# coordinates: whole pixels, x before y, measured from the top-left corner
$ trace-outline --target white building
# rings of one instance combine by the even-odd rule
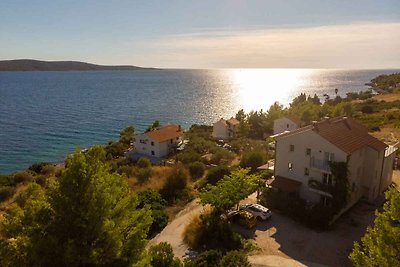
[[[287,131],[291,131],[299,128],[301,123],[301,121],[299,117],[289,115],[275,120],[274,119],[273,131],[273,135],[278,134]]]
[[[373,201],[391,184],[396,148],[388,145],[368,134],[367,128],[351,119],[345,118],[335,118],[316,123],[290,132],[284,133],[275,137],[276,145],[274,179],[271,186],[288,193],[299,193],[300,197],[314,203],[321,201],[325,204],[329,203],[332,196],[327,189],[334,183],[328,162],[348,162],[348,178],[351,190],[348,207],[353,206],[362,196],[369,201]],[[314,186],[316,180],[319,186]]]
[[[168,155],[182,140],[183,132],[180,125],[169,124],[164,126],[158,127],[151,131],[136,135],[134,139],[135,152],[140,154],[147,155],[153,157],[160,158]]]
[[[232,117],[231,119],[227,120],[225,120],[222,118],[213,124],[213,132],[212,134],[213,138],[218,139],[227,140],[234,137],[236,133],[236,129],[240,122],[236,119]]]

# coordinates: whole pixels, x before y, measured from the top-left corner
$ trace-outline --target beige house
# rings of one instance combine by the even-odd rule
[[[273,131],[273,135],[282,133],[286,131],[290,131],[295,130],[299,128],[301,124],[301,119],[295,116],[290,115],[274,120]]]
[[[240,122],[236,119],[232,117],[231,119],[227,120],[225,120],[222,118],[213,124],[213,131],[212,135],[214,139],[218,139],[227,140],[234,137],[236,133],[236,129]]]
[[[173,124],[169,124],[164,126],[158,127],[151,131],[136,135],[134,139],[135,152],[140,154],[147,155],[152,157],[159,158],[167,156],[182,140],[183,132],[181,126]]]
[[[347,118],[336,118],[326,120],[276,136],[276,148],[274,176],[271,186],[288,193],[297,193],[303,198],[312,203],[317,203],[321,201],[328,205],[332,197],[326,189],[334,183],[329,165],[329,161],[338,162],[348,162],[348,178],[351,192],[348,207],[354,205],[362,196],[369,201],[373,201],[391,184],[396,147],[387,145],[369,134],[367,128],[351,119]],[[317,181],[322,187],[313,186],[313,181]]]

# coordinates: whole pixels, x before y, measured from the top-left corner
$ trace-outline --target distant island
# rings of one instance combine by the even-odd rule
[[[82,62],[76,61],[45,61],[26,59],[20,59],[16,60],[0,60],[0,71],[94,71],[117,70],[155,70],[155,68],[144,68],[136,66],[126,65],[115,65],[117,66],[100,65]]]

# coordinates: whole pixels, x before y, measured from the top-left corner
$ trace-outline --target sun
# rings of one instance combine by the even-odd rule
[[[270,105],[276,101],[289,102],[294,93],[299,91],[298,90],[305,82],[307,76],[314,72],[314,70],[308,69],[234,69],[229,72],[233,85],[236,87],[236,97],[237,105],[244,109],[246,111],[263,109],[264,110],[268,109]]]

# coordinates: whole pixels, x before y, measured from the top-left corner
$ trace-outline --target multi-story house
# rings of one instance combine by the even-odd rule
[[[347,162],[348,174],[348,179],[350,187],[350,194],[347,209],[363,197],[369,201],[373,201],[391,184],[396,147],[389,146],[370,135],[367,128],[351,119],[346,117],[329,119],[301,128],[275,136],[276,144],[274,177],[271,186],[288,193],[298,193],[300,197],[312,203],[322,202],[328,206],[332,196],[327,189],[334,184],[329,162]]]
[[[170,124],[164,126],[158,127],[150,131],[146,132],[142,134],[135,135],[134,141],[135,153],[137,153],[157,158],[161,158],[167,156],[178,144],[182,142],[183,131],[180,125]]]
[[[231,138],[235,137],[236,131],[236,129],[240,122],[236,119],[232,117],[231,119],[227,120],[225,120],[222,118],[213,124],[213,131],[212,135],[214,139],[218,139],[227,140]]]
[[[300,118],[296,117],[297,116],[288,115],[275,120],[274,119],[273,132],[274,136],[276,134],[282,133],[286,131],[290,131],[295,130],[299,128],[301,124],[301,122]]]

